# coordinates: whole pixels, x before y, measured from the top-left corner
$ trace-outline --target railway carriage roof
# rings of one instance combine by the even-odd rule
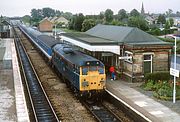
[[[88,55],[87,55],[82,52],[75,50],[74,50],[66,44],[56,44],[58,45],[54,46],[53,50],[55,51],[62,56],[67,60],[73,64],[77,65],[78,66],[82,66],[87,65],[85,64],[89,61],[99,62],[102,67],[103,65],[103,63],[97,59]]]
[[[60,42],[54,39],[54,38],[47,35],[39,35],[38,38],[39,39],[43,41],[46,46],[51,47],[55,45],[56,44],[60,43]]]

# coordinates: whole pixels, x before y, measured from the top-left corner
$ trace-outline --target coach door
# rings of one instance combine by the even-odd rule
[[[144,74],[148,73],[152,73],[152,55],[150,54],[145,54],[144,57],[144,66],[143,64],[144,68]]]

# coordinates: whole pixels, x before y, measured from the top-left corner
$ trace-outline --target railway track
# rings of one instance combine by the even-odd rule
[[[22,44],[21,43],[19,36],[17,34],[15,28],[14,30],[15,35],[14,37],[16,46],[19,56],[21,62],[21,66],[23,69],[23,74],[25,78],[25,81],[26,83],[29,96],[33,110],[35,120],[38,122],[59,122],[59,121],[46,94],[46,93],[43,88],[36,73],[30,60]]]
[[[102,122],[123,122],[121,118],[120,118],[113,112],[104,104],[101,102],[84,101],[83,101],[82,103],[86,106],[86,107],[94,116],[97,120],[97,121]]]

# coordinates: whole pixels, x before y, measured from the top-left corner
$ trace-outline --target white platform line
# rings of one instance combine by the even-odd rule
[[[22,80],[20,74],[19,66],[17,57],[17,53],[16,53],[14,41],[13,40],[11,44],[12,54],[12,59],[13,73],[14,81],[15,97],[16,107],[17,117],[17,121],[20,122],[30,122],[27,108],[27,104],[25,100],[24,89],[22,84]]]

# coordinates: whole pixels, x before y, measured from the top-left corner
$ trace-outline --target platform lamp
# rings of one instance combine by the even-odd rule
[[[56,23],[55,25],[55,41],[57,37],[56,36],[57,36],[56,33]]]

